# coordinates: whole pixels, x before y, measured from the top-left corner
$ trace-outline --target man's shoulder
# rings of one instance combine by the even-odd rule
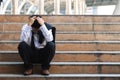
[[[22,30],[27,30],[31,29],[30,25],[29,27],[28,24],[24,24],[22,28]]]
[[[52,29],[53,25],[52,27],[52,24],[45,22],[45,24],[48,29]]]

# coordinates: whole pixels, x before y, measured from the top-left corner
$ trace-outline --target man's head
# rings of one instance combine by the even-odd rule
[[[37,20],[36,18],[38,17],[42,18],[41,17],[40,15],[33,15],[29,16],[29,19],[34,17],[35,20],[34,21],[32,25],[31,26],[32,28],[39,29],[40,25],[41,26]]]

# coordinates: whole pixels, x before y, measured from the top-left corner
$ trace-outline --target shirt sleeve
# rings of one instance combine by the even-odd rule
[[[52,29],[48,30],[45,24],[41,26],[40,29],[42,31],[43,35],[45,38],[47,42],[49,42],[53,41]]]
[[[30,35],[31,27],[26,24],[26,25],[23,26],[22,29],[20,37],[20,41],[22,42],[23,41],[29,44],[31,43],[29,43],[31,39],[30,40]]]

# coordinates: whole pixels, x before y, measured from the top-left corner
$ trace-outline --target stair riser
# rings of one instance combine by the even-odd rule
[[[119,31],[120,29],[120,25],[116,24],[111,24],[113,25],[108,24],[110,25],[104,24],[86,24],[88,23],[84,24],[55,24],[53,23],[52,25],[57,28],[55,29],[58,31]],[[9,23],[4,24],[6,23],[2,24],[0,22],[0,29],[1,33],[3,31],[21,31],[22,26],[26,23],[18,23],[20,24],[16,23],[7,24]]]
[[[94,25],[94,30],[97,31],[119,31],[120,29],[120,25],[114,25],[108,24],[110,25],[105,24],[107,25]]]
[[[116,43],[115,44],[113,43],[109,44],[111,43],[106,44],[108,43],[103,44],[105,43],[98,44],[100,43],[97,44],[93,43],[80,43],[82,44],[78,43],[74,44],[75,43],[71,44],[73,43],[64,43],[66,44],[61,43],[57,43],[56,46],[56,50],[61,51],[94,51],[98,50],[103,51],[101,50],[106,51],[119,51],[120,49],[120,45]],[[16,52],[18,45],[19,44],[0,44],[0,46],[3,46],[1,47],[0,48],[0,50],[15,50]]]
[[[2,32],[7,31],[21,31],[23,24],[13,23],[14,24],[9,24],[5,23],[7,24],[3,23],[5,24],[0,24],[0,30],[1,32],[4,31]]]
[[[97,78],[93,77],[95,78],[91,77],[93,78],[89,77],[91,78],[88,77],[84,78],[50,78],[46,80],[119,80],[120,78]]]
[[[50,73],[53,74],[58,74],[56,73],[60,74],[64,74],[63,73],[67,74],[68,72],[68,74],[72,73],[76,74],[75,73],[77,74],[84,73],[97,73],[97,66],[88,66],[90,67],[86,66],[87,67],[83,66],[52,66],[50,69]],[[19,65],[10,65],[12,66],[8,65],[10,66],[0,66],[0,69],[2,69],[0,73],[4,74],[2,73],[6,74],[5,73],[11,74],[10,73],[14,74],[23,73],[24,69],[22,65],[21,66]],[[38,74],[36,73],[40,73],[41,69],[40,66],[35,66],[34,70],[35,68],[34,73]]]
[[[13,78],[9,77],[7,78],[0,78],[0,80],[102,80],[100,79],[105,80],[119,80],[120,78],[106,78],[92,77],[93,78],[89,77],[85,77],[73,78],[74,77],[70,78],[64,78],[66,77],[58,78],[60,77],[57,78],[53,77],[51,78],[47,77],[49,78],[45,78],[39,77],[40,78],[36,77],[31,78],[29,77],[21,77],[23,78],[19,77],[15,78],[11,77]]]
[[[50,78],[46,80],[119,80],[120,78],[94,78],[96,77],[93,78],[89,77],[91,78],[87,77],[89,78]]]
[[[6,34],[0,34],[0,40],[7,40],[5,41],[11,40],[9,41],[16,40],[20,40],[20,34],[18,33],[13,34],[7,33],[8,34],[4,33]]]
[[[106,62],[120,62],[120,54],[116,55],[118,54],[114,55],[110,54],[101,54],[103,55],[95,54],[56,54],[53,60],[55,62],[83,62],[81,61],[86,62],[97,62],[99,58],[99,61]],[[10,62],[19,61],[17,62],[22,61],[18,53],[17,54],[13,54],[7,53],[9,54],[0,54],[0,61],[5,62]]]
[[[106,16],[94,16],[93,19],[94,22],[98,22],[105,23],[105,22],[109,23],[120,22],[120,20],[119,16],[108,16],[104,15]]]
[[[102,41],[107,40],[105,41],[114,40],[112,41],[116,40],[120,40],[120,34],[95,34],[96,41],[97,40],[104,40]]]
[[[52,16],[47,15],[49,16],[45,15],[47,16],[42,16],[45,21],[50,22],[66,22],[64,23],[68,22],[72,23],[71,22],[73,23],[74,22],[114,22],[112,23],[116,22],[120,22],[120,18],[117,16],[80,16],[82,15],[78,16],[73,16],[75,15],[71,16],[73,15],[67,16],[66,15],[64,16],[65,15],[61,16],[57,15],[59,16],[55,15],[56,16],[52,15],[54,16],[50,15]],[[27,22],[28,20],[28,16],[24,15],[12,15],[14,16],[8,15],[1,15],[0,18],[0,22]]]
[[[101,66],[93,65],[95,66],[91,65],[85,65],[87,66],[83,65],[84,66],[80,65],[72,66],[73,65],[69,66],[71,65],[66,66],[64,65],[65,66],[55,65],[57,66],[53,65],[52,65],[50,69],[50,73],[53,74],[73,74],[71,73],[78,74],[100,74],[98,73],[107,74],[120,74],[120,66],[109,66],[111,65],[107,66]],[[19,65],[15,64],[17,65],[1,65],[0,68],[1,72],[0,70],[0,74],[14,74],[23,73],[24,70],[23,65]],[[40,73],[41,69],[40,66],[34,66],[34,73]]]
[[[56,34],[56,42],[57,40],[59,41],[63,40],[61,41],[69,40],[70,41],[75,40],[80,41],[78,40],[82,40],[85,41],[83,40],[88,41],[91,40],[89,41],[96,40],[109,40],[107,41],[112,40],[120,40],[120,34],[91,34],[87,33],[89,34],[79,33],[81,34]],[[0,40],[8,40],[6,41],[11,40],[19,40],[20,38],[20,33],[15,33],[13,34],[7,33],[3,34],[0,34]]]
[[[61,22],[65,22],[63,23],[70,22],[91,22],[92,20],[92,16],[43,16],[43,19],[47,22],[57,22],[55,23]],[[28,22],[28,16],[10,16],[12,15],[5,16],[1,15],[3,16],[0,16],[0,22]],[[65,19],[65,17],[66,17],[66,18]]]
[[[56,40],[94,40],[95,38],[94,39],[94,34],[56,34]],[[20,38],[20,34],[19,33],[11,34],[7,33],[9,34],[0,34],[0,40],[19,40]],[[72,37],[71,38],[71,36],[72,36]]]
[[[120,78],[120,77],[116,78],[102,78],[105,80],[119,80]]]
[[[26,77],[20,78],[22,77],[18,78],[9,77],[7,78],[0,78],[0,80],[100,80],[100,78],[95,78],[97,77],[93,78],[69,78],[65,77],[63,78],[59,77],[61,78],[58,77],[58,78],[53,77],[49,78],[51,77],[47,78],[46,77],[44,78],[39,78],[35,77],[31,78],[30,77]],[[109,79],[106,78],[105,80],[110,80],[108,79],[112,80],[114,78],[107,78]],[[119,80],[119,78],[114,79],[117,80]]]
[[[58,65],[54,66],[56,65],[52,65],[50,69],[50,73],[53,74],[100,74],[98,73],[105,74],[120,74],[120,66],[110,66],[112,65],[107,66],[103,66],[93,65],[95,66],[91,65],[85,65],[87,66],[83,65],[71,66],[73,65],[69,66],[71,65],[66,66],[64,65],[62,66]],[[0,74],[20,74],[24,72],[24,68],[23,65],[19,65],[15,64],[17,65],[1,65],[0,68]],[[35,74],[39,73],[40,75],[41,70],[40,66],[34,66],[34,72]]]
[[[83,51],[88,50],[96,50],[96,47],[95,46],[97,45],[93,44],[56,44],[56,50],[61,51],[61,50],[64,51],[74,51],[85,50]],[[0,46],[3,46],[1,47],[0,48],[0,50],[17,50],[18,44],[0,44]],[[71,47],[70,48],[70,46],[71,46]]]
[[[86,24],[86,25],[72,24],[66,24],[68,25],[62,24],[55,24],[53,23],[52,25],[57,28],[55,29],[58,31],[92,31],[93,29],[92,25]],[[7,24],[8,23],[4,24],[6,23],[2,24],[0,22],[0,31],[21,31],[22,26],[26,23],[20,23],[22,24],[18,23],[20,24],[15,23]],[[68,27],[69,27],[69,28],[68,29]]]

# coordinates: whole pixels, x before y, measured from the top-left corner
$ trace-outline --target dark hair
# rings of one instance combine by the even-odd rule
[[[41,26],[37,20],[35,20],[33,24],[30,26],[33,28],[39,28]]]
[[[32,18],[34,16],[42,18],[42,16],[38,15],[30,15],[29,18]]]
[[[37,29],[41,26],[37,20],[35,19],[34,23],[30,26],[33,28],[37,28]],[[42,18],[41,17],[40,15],[32,15],[28,18],[32,18],[34,16]]]

